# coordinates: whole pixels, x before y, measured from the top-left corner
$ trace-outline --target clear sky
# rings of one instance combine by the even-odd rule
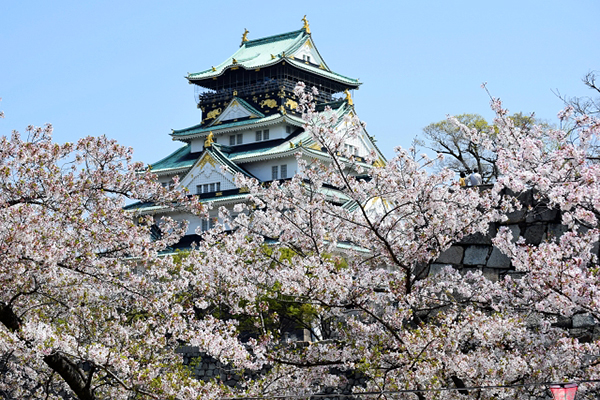
[[[580,80],[590,70],[600,70],[600,0],[413,1],[311,1],[150,1],[113,1],[24,1],[4,1],[0,9],[0,106],[7,116],[0,123],[0,135],[8,135],[14,129],[23,131],[28,124],[53,123],[57,142],[73,141],[82,136],[105,134],[135,149],[135,159],[152,164],[180,146],[168,136],[172,128],[179,129],[199,123],[200,113],[194,100],[194,90],[184,77],[188,72],[198,72],[223,61],[237,50],[245,27],[250,31],[248,38],[253,39],[299,29],[306,13],[316,46],[332,70],[364,82],[354,94],[356,110],[386,156],[391,157],[395,146],[407,147],[426,125],[444,119],[447,114],[478,113],[491,120],[487,95],[480,87],[482,81],[512,112],[523,111],[553,122],[562,104],[552,90],[576,97],[590,94]]]

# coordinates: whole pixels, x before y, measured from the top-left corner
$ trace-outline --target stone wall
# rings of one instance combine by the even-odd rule
[[[429,266],[429,274],[435,274],[448,264],[460,270],[465,271],[479,269],[488,279],[497,280],[506,274],[514,271],[509,258],[491,243],[500,228],[505,227],[511,230],[515,242],[521,235],[527,244],[538,245],[547,240],[555,240],[568,230],[561,222],[561,216],[558,210],[548,208],[546,204],[534,200],[533,192],[529,191],[516,196],[523,207],[518,211],[508,214],[506,222],[490,224],[487,235],[477,234],[469,236],[454,244]],[[593,250],[598,256],[598,244]]]
[[[506,227],[511,230],[514,242],[522,236],[527,244],[538,245],[544,241],[555,240],[567,231],[567,227],[561,224],[561,215],[558,210],[552,209],[542,202],[536,201],[530,190],[517,196],[523,208],[507,215],[507,220],[501,223],[491,223],[486,235],[478,234],[469,236],[454,244],[435,261],[429,265],[429,274],[435,274],[441,271],[445,266],[450,265],[460,271],[481,270],[486,277],[491,280],[500,280],[507,274],[518,274],[511,264],[511,260],[492,244],[492,240],[501,227]],[[555,325],[569,330],[572,336],[577,338],[584,342],[600,338],[600,326],[589,313],[577,313],[569,318],[560,318]],[[600,244],[596,243],[592,250],[595,255],[599,256]]]

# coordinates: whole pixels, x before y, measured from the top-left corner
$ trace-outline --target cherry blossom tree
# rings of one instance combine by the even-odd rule
[[[203,240],[188,253],[176,257],[160,256],[160,251],[180,238],[184,228],[164,217],[159,221],[123,210],[126,198],[194,212],[203,212],[193,197],[163,189],[140,164],[130,163],[130,151],[105,138],[84,138],[76,144],[56,145],[50,140],[50,128],[29,129],[27,141],[16,134],[0,141],[0,217],[2,290],[0,317],[1,390],[12,398],[59,398],[64,392],[82,399],[170,398],[175,399],[300,396],[336,391],[376,393],[380,398],[452,399],[545,398],[548,389],[539,383],[598,379],[598,341],[582,342],[556,323],[559,318],[585,313],[598,320],[597,260],[591,249],[598,240],[598,165],[588,158],[588,145],[600,132],[600,123],[592,117],[577,117],[577,134],[516,126],[496,99],[492,104],[497,113],[494,143],[500,177],[491,189],[460,188],[451,170],[431,168],[436,161],[400,148],[384,167],[368,167],[345,149],[344,142],[359,135],[363,123],[349,115],[340,122],[331,110],[316,113],[311,92],[300,84],[296,92],[308,131],[329,157],[328,163],[298,158],[300,174],[267,187],[239,175],[237,184],[249,188],[249,202],[237,205],[233,215],[221,208],[222,224],[203,234]],[[454,243],[469,235],[488,232],[489,224],[520,206],[510,195],[533,189],[540,200],[561,211],[566,234],[533,247],[502,229],[493,242],[510,257],[521,277],[489,282],[480,271],[463,273],[448,267],[433,275],[427,266]],[[227,374],[237,376],[235,385],[224,385],[224,378],[197,380],[175,351],[181,345],[192,346],[226,366]],[[281,327],[285,319],[310,332],[311,342],[286,343]],[[458,124],[466,136],[483,147],[490,146],[488,135]],[[160,221],[162,236],[151,241],[150,229]],[[593,386],[581,388],[579,398],[596,396]]]
[[[150,231],[154,222],[151,217],[135,216],[123,209],[126,200],[136,200],[201,211],[198,205],[183,193],[169,192],[160,186],[152,174],[140,172],[144,165],[131,162],[131,151],[104,137],[80,139],[77,143],[55,144],[51,139],[52,128],[48,125],[42,128],[28,127],[26,139],[16,132],[0,139],[0,358],[0,397],[14,399],[75,397],[80,399],[121,398],[186,398],[188,394],[206,390],[191,378],[174,352],[180,340],[189,340],[190,336],[206,336],[225,325],[219,321],[199,321],[189,318],[190,310],[177,298],[185,284],[170,258],[158,258],[158,252],[179,239],[186,228],[164,218],[161,223],[162,238],[152,241]]]

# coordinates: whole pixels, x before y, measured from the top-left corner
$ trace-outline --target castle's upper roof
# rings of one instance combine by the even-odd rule
[[[311,36],[306,29],[302,29],[286,33],[253,40],[243,41],[239,49],[230,57],[218,65],[200,72],[188,74],[187,79],[192,83],[202,85],[203,81],[221,76],[228,70],[242,68],[249,70],[267,67],[286,62],[297,68],[332,80],[346,85],[352,88],[358,87],[361,83],[356,79],[350,78],[334,72],[328,67],[316,49]],[[309,58],[301,57],[305,55],[313,56]]]

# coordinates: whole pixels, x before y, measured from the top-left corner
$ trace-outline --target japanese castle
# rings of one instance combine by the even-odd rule
[[[360,82],[332,71],[317,50],[305,16],[303,27],[299,30],[253,40],[247,38],[249,32],[245,30],[239,49],[225,61],[200,72],[188,74],[186,79],[196,87],[198,108],[203,112],[200,124],[170,132],[172,139],[183,142],[183,146],[150,167],[164,185],[169,185],[176,174],[180,177],[179,184],[200,197],[203,202],[213,202],[210,218],[203,219],[189,215],[168,214],[177,220],[184,219],[190,221],[187,235],[178,247],[187,247],[190,243],[200,240],[198,233],[210,229],[218,220],[218,209],[223,206],[232,209],[236,203],[244,202],[248,194],[234,184],[234,175],[238,173],[265,182],[290,178],[297,172],[297,154],[306,159],[327,162],[328,156],[304,130],[301,115],[296,111],[297,103],[294,88],[299,81],[305,82],[307,88],[316,87],[320,91],[316,97],[317,109],[330,106],[339,117],[355,112],[350,90],[358,89]],[[376,163],[384,163],[386,159],[363,128],[360,136],[345,144],[359,162],[373,150],[379,158]],[[144,208],[143,212],[161,214],[160,210],[147,206],[131,205],[136,208]]]

